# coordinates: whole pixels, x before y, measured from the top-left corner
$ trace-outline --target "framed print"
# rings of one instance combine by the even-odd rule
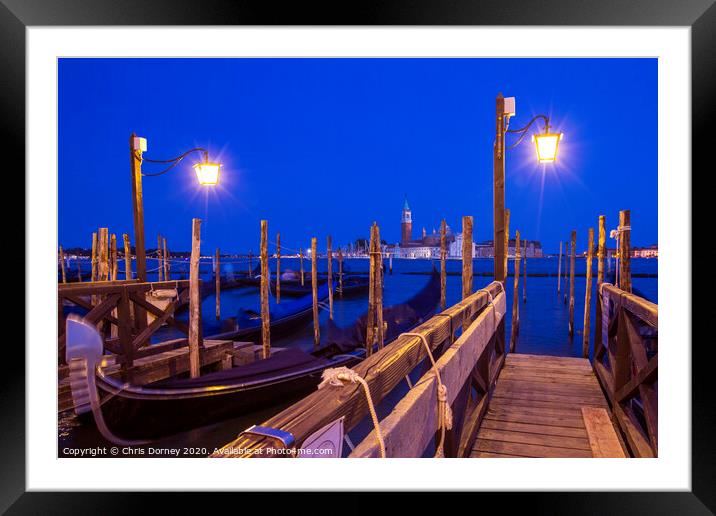
[[[714,510],[713,397],[707,383],[712,352],[692,337],[692,271],[692,161],[705,153],[713,93],[715,8],[711,2],[508,2],[488,6],[470,1],[355,4],[351,13],[312,4],[282,9],[259,3],[4,2],[2,6],[3,109],[8,177],[25,179],[25,248],[25,347],[5,346],[2,508],[10,514],[75,512],[77,491],[531,491],[520,498],[541,512],[704,514]],[[81,500],[98,511],[143,508],[139,495],[96,493]]]

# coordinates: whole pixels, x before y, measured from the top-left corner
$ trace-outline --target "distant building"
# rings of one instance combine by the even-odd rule
[[[383,251],[397,258],[407,258],[411,259],[426,258],[440,258],[440,234],[434,229],[429,235],[423,227],[422,232],[422,237],[417,240],[412,240],[412,213],[406,196],[401,215],[401,241],[397,244],[384,246]],[[455,239],[451,229],[448,225],[446,228],[446,245],[448,248]]]
[[[655,244],[647,247],[636,247],[632,249],[632,257],[637,258],[658,258],[658,245]]]
[[[463,245],[464,241],[462,233],[458,233],[460,234],[455,235],[455,240],[450,245],[448,251],[448,256],[452,258],[463,258]],[[476,250],[476,245],[473,241],[473,245],[472,254],[473,258],[477,257]]]

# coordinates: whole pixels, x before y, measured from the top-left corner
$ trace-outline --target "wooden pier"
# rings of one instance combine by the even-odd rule
[[[304,443],[322,442],[323,434],[339,424],[349,450],[348,457],[366,457],[586,458],[658,457],[658,306],[631,293],[630,269],[622,264],[619,286],[603,283],[603,216],[600,221],[599,272],[595,300],[597,304],[594,349],[586,335],[582,342],[584,358],[521,354],[514,333],[519,320],[518,285],[520,269],[516,267],[513,286],[497,281],[473,293],[470,263],[463,263],[463,300],[389,343],[343,375],[342,379],[360,377],[366,388],[351,380],[319,386],[318,390],[259,425],[263,433],[246,431],[211,455],[220,458],[239,458],[300,456]],[[514,289],[512,349],[505,348],[506,287]],[[574,268],[576,232],[572,231],[570,246],[570,325],[564,332],[574,333]],[[354,446],[349,433],[371,417],[373,430]],[[403,380],[409,389],[397,402],[389,396]],[[620,238],[620,254],[628,256],[628,236]],[[276,448],[290,447],[290,453],[266,453]],[[588,289],[593,288],[590,270],[586,276]],[[378,421],[373,406],[386,415]],[[331,442],[336,450],[343,449],[342,443]],[[622,216],[619,232],[627,230]]]

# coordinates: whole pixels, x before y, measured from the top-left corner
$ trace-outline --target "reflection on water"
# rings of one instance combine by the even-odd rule
[[[568,305],[564,301],[565,282],[562,278],[562,293],[557,294],[557,258],[527,259],[528,274],[556,274],[548,277],[527,276],[527,303],[521,301],[523,277],[520,278],[520,329],[517,351],[524,353],[576,356],[581,356],[586,280],[584,276],[575,277],[575,334],[572,340],[568,335]],[[209,454],[217,447],[227,443],[248,426],[262,422],[291,404],[293,400],[286,400],[282,404],[162,439],[141,449],[158,448],[165,449],[195,447],[197,456],[207,456],[201,453],[206,448]],[[434,263],[424,260],[403,260],[393,259],[393,275],[386,270],[384,298],[385,306],[402,303],[418,292],[430,278],[426,275],[431,269]],[[74,415],[62,414],[58,421],[58,456],[65,456],[63,448],[86,448],[111,445],[100,436],[92,424],[82,426]],[[221,319],[234,316],[240,307],[258,306],[258,288],[241,288],[221,292]],[[367,295],[343,300],[336,294],[334,304],[334,321],[340,326],[349,326],[367,310]],[[461,295],[461,261],[450,259],[447,263],[447,306],[459,302]],[[313,349],[313,331],[310,323],[291,336],[272,341],[273,347],[296,347],[306,350]],[[634,277],[632,286],[650,301],[658,302],[658,280],[654,277]],[[474,261],[474,289],[483,288],[492,278],[479,274],[492,272],[492,259],[479,259]],[[658,259],[632,259],[633,274],[656,274],[658,270]],[[382,418],[408,388],[403,382],[377,409]],[[345,259],[345,269],[354,272],[368,272],[368,259]],[[507,303],[506,324],[509,332],[511,315],[513,278],[509,277],[507,283]],[[371,430],[371,426],[360,424],[351,434],[354,442],[358,442]],[[213,317],[215,310],[214,295],[203,300],[202,313]],[[282,258],[281,270],[299,270],[298,259]],[[584,275],[585,260],[577,258],[574,273]],[[328,311],[322,310],[320,315],[321,331],[324,334]],[[202,268],[207,281],[211,276],[211,266],[207,264]],[[594,310],[595,290],[593,290],[591,322],[595,319]],[[326,261],[321,259],[319,271],[326,271]],[[162,338],[171,336],[170,330],[166,330]],[[414,381],[422,373],[416,369]],[[514,271],[512,261],[508,271]],[[172,456],[166,453],[152,456]],[[596,277],[596,260],[593,269]]]

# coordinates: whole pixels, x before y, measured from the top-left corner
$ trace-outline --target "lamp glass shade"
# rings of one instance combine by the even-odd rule
[[[220,163],[201,162],[194,165],[198,180],[200,185],[217,185],[219,180]]]
[[[534,141],[539,163],[547,163],[556,161],[559,142],[562,139],[563,133],[545,133],[541,134],[532,135],[532,140]]]

